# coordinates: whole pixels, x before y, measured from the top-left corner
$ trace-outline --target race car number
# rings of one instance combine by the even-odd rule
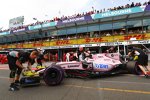
[[[101,68],[108,69],[108,65],[102,64],[95,64],[96,69],[97,68]]]

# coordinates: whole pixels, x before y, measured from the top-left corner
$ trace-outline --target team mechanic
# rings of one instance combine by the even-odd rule
[[[129,51],[128,55],[130,56],[133,55],[134,56],[134,60],[137,61],[138,65],[143,72],[146,77],[148,77],[148,73],[149,75],[150,73],[147,67],[148,65],[148,56],[142,49],[135,47],[130,47],[129,48],[128,47]]]
[[[36,61],[37,65],[38,68],[39,66],[38,70],[39,69],[42,67],[42,63],[49,60],[49,54],[47,53],[42,53],[44,54],[39,54],[37,58],[36,58],[35,62],[33,62],[32,63],[32,64],[35,63]]]
[[[37,59],[38,53],[39,55],[38,51],[35,50],[30,52],[18,51],[13,51],[9,52],[8,56],[7,54],[8,63],[10,71],[10,80],[11,84],[10,85],[10,89],[8,90],[13,91],[19,90],[18,86],[17,88],[19,82],[21,71],[22,73],[22,70],[26,68],[26,66],[25,68],[22,64],[26,62],[28,63],[28,64],[27,68],[30,69],[31,69],[31,64],[36,57]],[[15,80],[15,76],[16,74],[16,78]]]

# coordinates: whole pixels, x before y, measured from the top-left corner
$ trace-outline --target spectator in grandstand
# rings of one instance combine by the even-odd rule
[[[98,33],[94,33],[94,37],[99,37],[99,34]]]
[[[134,32],[131,30],[129,30],[129,34],[133,34]]]
[[[114,35],[118,35],[118,34],[115,30]]]
[[[126,7],[124,8],[130,8],[130,5],[128,4],[124,6]]]
[[[119,34],[121,35],[123,35],[126,34],[122,31],[121,30]]]
[[[150,5],[150,0],[148,1],[148,5]]]
[[[141,3],[137,3],[136,2],[135,7],[141,6]]]
[[[130,7],[135,7],[135,5],[133,1]]]
[[[144,3],[143,5],[150,5],[150,0],[149,1]]]
[[[137,29],[136,33],[142,33],[142,30],[141,29]]]
[[[70,40],[72,38],[70,36],[66,36],[68,37],[66,38]]]
[[[111,36],[111,35],[108,31],[106,35],[107,36]]]
[[[85,37],[83,38],[89,38],[90,37],[90,33],[85,34]]]
[[[143,5],[146,6],[144,5],[148,5],[148,2],[145,2]]]
[[[147,33],[149,31],[145,29],[144,28],[143,33]]]

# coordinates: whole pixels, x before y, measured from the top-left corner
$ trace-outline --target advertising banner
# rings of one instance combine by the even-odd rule
[[[17,17],[9,20],[9,28],[13,28],[21,26],[23,26],[24,20],[24,16],[19,16],[21,17]]]
[[[32,46],[35,47],[43,47],[43,45],[44,47],[43,42],[35,42],[35,44],[34,42]]]
[[[88,15],[87,16],[79,17],[68,19],[60,21],[57,22],[57,25],[61,25],[75,22],[88,21],[92,20],[92,16]]]
[[[6,47],[11,48],[12,48],[12,46],[10,44]]]
[[[8,48],[8,45],[2,45],[2,48]]]
[[[11,43],[11,48],[16,48],[16,45],[14,44],[12,45]]]
[[[145,11],[150,11],[150,5],[147,5],[145,9]]]
[[[32,45],[34,45],[34,43],[28,43],[28,48],[36,48]]]
[[[66,40],[61,40],[47,41],[43,41],[42,43],[42,41],[30,43],[17,44],[5,45],[1,45],[1,48],[33,48],[40,47],[44,48],[42,47],[47,47],[51,49],[64,48],[75,48],[79,45],[84,45],[84,47],[102,46],[108,46],[123,45],[140,44],[150,44],[149,38],[150,40],[150,34],[148,33],[146,34],[131,34],[125,35],[119,36],[121,35],[115,36],[107,36],[103,37],[89,38],[74,39]],[[134,41],[133,39],[134,37]]]
[[[56,22],[51,22],[43,24],[42,23],[42,27],[49,27],[56,26]]]
[[[33,30],[42,28],[42,25],[36,25],[34,26],[28,26],[29,31],[30,30]]]
[[[0,33],[0,35],[6,35],[11,33],[7,32],[9,31]]]
[[[21,43],[22,44],[18,44],[17,43],[16,48],[23,48],[23,44]]]
[[[51,42],[50,41],[50,46],[57,46],[70,45],[77,44],[77,40],[75,39],[71,39],[73,40],[59,40]]]
[[[2,45],[0,45],[0,51],[2,49]]]
[[[10,34],[21,32],[28,31],[28,27],[23,28],[14,30],[12,30],[10,32]]]
[[[110,11],[103,13],[91,15],[94,16],[91,18],[96,19],[108,17],[116,16],[128,14],[136,13],[140,12],[144,12],[144,10],[150,10],[150,7],[149,6],[145,7],[147,6],[139,6],[141,7],[137,7],[125,9],[113,11]]]
[[[44,41],[43,44],[44,47],[50,46],[50,42],[48,41]]]
[[[23,46],[23,48],[28,48],[28,43],[24,43]]]
[[[30,29],[28,30],[33,30],[40,29],[45,27],[49,27],[56,26],[56,22],[48,22],[50,23],[38,24],[40,25],[31,26],[27,27]]]

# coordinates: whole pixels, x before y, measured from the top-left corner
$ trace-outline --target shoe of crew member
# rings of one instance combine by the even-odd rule
[[[19,80],[15,80],[15,83],[13,83],[17,86],[20,86],[20,81]]]
[[[18,91],[19,89],[16,85],[15,83],[11,83],[9,90],[10,91]]]

